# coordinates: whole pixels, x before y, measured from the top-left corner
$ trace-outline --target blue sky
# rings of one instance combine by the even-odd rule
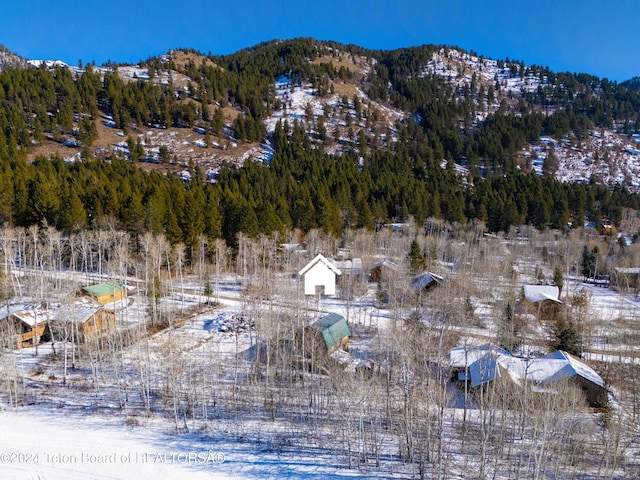
[[[640,0],[485,0],[393,1],[331,0],[319,1],[297,0],[282,1],[235,0],[218,1],[130,0],[0,0],[0,43],[22,56],[32,59],[59,59],[75,65],[80,59],[101,64],[108,60],[133,63],[175,48],[194,48],[205,53],[226,54],[268,40],[303,36],[354,44],[369,48],[390,49],[432,43],[458,46],[495,59],[511,58],[534,64],[549,66],[554,71],[584,72],[618,81],[640,75]]]

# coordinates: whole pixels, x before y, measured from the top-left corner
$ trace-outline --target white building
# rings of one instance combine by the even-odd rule
[[[318,254],[315,258],[308,263],[299,273],[299,276],[304,278],[304,291],[305,295],[315,295],[317,292],[317,287],[322,287],[321,293],[328,295],[335,295],[336,287],[336,276],[341,275],[341,271],[322,255]]]

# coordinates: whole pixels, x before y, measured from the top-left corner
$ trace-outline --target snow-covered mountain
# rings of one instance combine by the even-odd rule
[[[21,67],[25,67],[27,65],[27,61],[21,57],[15,54],[7,49],[2,45],[0,45],[0,72],[7,70],[11,68]]]
[[[272,133],[277,122],[301,122],[316,146],[331,154],[352,151],[365,138],[369,149],[390,148],[397,139],[397,122],[410,118],[420,119],[414,112],[404,111],[391,102],[369,97],[368,93],[377,63],[384,61],[374,52],[355,54],[333,44],[311,63],[325,62],[350,71],[352,76],[331,80],[331,91],[320,92],[311,82],[293,81],[292,77],[280,76],[273,84],[276,105],[263,120],[268,136]],[[420,65],[406,77],[430,79],[436,78],[452,87],[454,94],[450,101],[468,98],[474,103],[472,123],[466,122],[467,132],[481,127],[486,118],[499,110],[518,116],[522,107],[549,116],[564,108],[552,102],[542,105],[539,99],[541,95],[562,97],[566,87],[544,68],[526,65],[522,62],[494,60],[455,48],[437,46],[425,57],[420,57]],[[623,183],[633,190],[640,191],[640,133],[631,126],[614,123],[610,128],[593,128],[578,135],[569,134],[562,138],[541,137],[527,143],[517,156],[516,162],[521,170],[542,173],[542,163],[552,150],[559,163],[555,176],[562,181],[586,182],[593,178],[607,184]],[[246,113],[230,105],[227,111],[227,138],[214,139],[211,149],[203,143],[204,128],[196,128],[186,137],[181,132],[157,130],[156,125],[140,125],[139,136],[152,141],[147,147],[154,151],[165,146],[179,159],[192,158],[206,170],[214,170],[220,162],[230,160],[241,164],[248,157],[269,160],[269,141],[238,147],[229,121],[237,115]],[[156,84],[174,85],[177,95],[196,98],[190,88],[199,80],[188,77],[194,73],[188,67],[213,60],[196,52],[172,51],[160,57],[161,67],[153,68],[151,75],[148,65],[118,65],[117,70],[124,81],[152,81]],[[69,68],[75,75],[81,75],[85,69],[59,61],[45,60],[25,60],[0,46],[0,69],[26,65]],[[464,158],[455,158],[456,170],[463,174],[468,173]],[[592,78],[593,85],[584,86],[597,94],[599,79]],[[113,66],[93,67],[99,74],[105,74]],[[633,88],[635,78],[621,85]],[[111,148],[97,140],[98,148]],[[231,148],[219,148],[223,143]],[[353,104],[356,97],[361,105]]]

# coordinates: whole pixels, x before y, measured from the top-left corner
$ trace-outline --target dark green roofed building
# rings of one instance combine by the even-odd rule
[[[327,350],[327,354],[331,354],[337,349],[348,350],[348,340],[351,333],[344,317],[335,313],[330,313],[309,325],[308,328],[313,335],[313,331],[320,333]]]
[[[126,290],[124,286],[115,282],[106,282],[104,283],[83,287],[82,291],[101,304],[107,304],[127,298]]]

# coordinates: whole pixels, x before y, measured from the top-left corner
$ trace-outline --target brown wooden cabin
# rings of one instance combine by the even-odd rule
[[[19,348],[36,345],[51,340],[51,334],[49,325],[50,317],[50,311],[40,305],[32,304],[19,304],[0,309],[0,335],[5,338],[9,337],[9,341],[7,346],[11,345]]]
[[[371,281],[377,282],[382,280],[391,275],[399,269],[398,265],[393,262],[389,260],[385,259],[376,263],[372,265],[369,271]]]
[[[60,332],[58,336],[64,337],[67,340],[76,339],[80,342],[101,337],[114,331],[115,327],[115,313],[96,305],[77,304],[63,309],[56,316],[54,322],[54,330]]]
[[[122,300],[127,299],[127,292],[124,286],[115,282],[106,282],[100,284],[82,287],[82,292],[99,303],[103,305]]]
[[[560,288],[555,285],[523,285],[522,300],[520,306],[523,312],[535,315],[538,320],[553,320],[557,318],[562,309],[563,303],[560,299]]]
[[[410,278],[410,285],[413,291],[417,293],[430,290],[431,289],[441,285],[444,283],[444,278],[431,272],[427,271],[424,271]]]

